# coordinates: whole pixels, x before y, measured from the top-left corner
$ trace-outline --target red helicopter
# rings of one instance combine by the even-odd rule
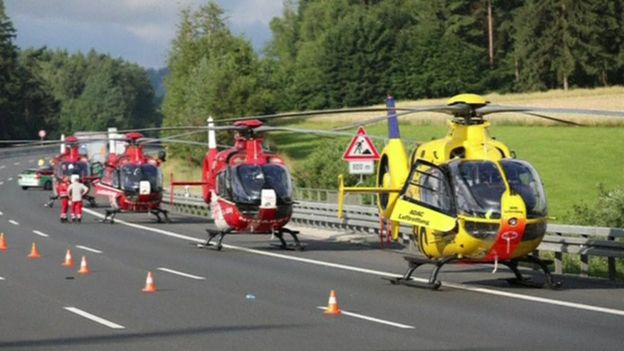
[[[50,201],[44,205],[51,208],[58,192],[58,187],[63,178],[76,174],[80,176],[81,180],[87,187],[91,188],[91,184],[98,178],[95,171],[102,167],[101,163],[97,162],[90,164],[87,154],[81,151],[81,144],[79,139],[74,136],[68,136],[63,142],[61,148],[61,153],[55,156],[50,163],[54,171],[53,183],[54,189],[54,195],[50,197]],[[92,208],[96,206],[95,197],[86,194],[86,200],[88,200]]]
[[[167,211],[160,207],[163,189],[162,184],[162,173],[160,169],[160,164],[165,161],[165,151],[160,151],[157,158],[144,154],[143,145],[138,141],[143,138],[143,134],[132,132],[125,135],[125,140],[128,144],[123,154],[119,155],[113,152],[109,153],[101,179],[95,181],[95,195],[107,197],[111,208],[107,209],[103,223],[108,221],[112,224],[117,213],[126,212],[152,213],[157,217],[158,223],[162,222],[161,213],[166,222],[170,222]]]
[[[171,195],[175,186],[188,185],[202,185],[204,202],[210,205],[211,215],[218,230],[207,229],[209,236],[206,242],[197,246],[202,247],[212,246],[211,240],[219,236],[216,246],[216,250],[221,250],[224,237],[229,233],[272,234],[280,240],[282,249],[290,248],[283,237],[284,232],[290,234],[294,241],[294,250],[304,250],[297,236],[298,232],[284,227],[290,220],[293,209],[293,189],[290,174],[282,158],[263,149],[262,121],[258,120],[248,120],[235,122],[233,127],[215,127],[213,121],[209,118],[208,131],[209,149],[205,156],[203,163],[202,182],[171,181]],[[234,145],[230,148],[217,152],[215,130],[235,130]]]

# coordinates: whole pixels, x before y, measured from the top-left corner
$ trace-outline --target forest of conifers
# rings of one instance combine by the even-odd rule
[[[127,128],[164,125],[203,125],[208,115],[223,118],[280,111],[366,105],[382,102],[387,93],[401,99],[449,96],[461,92],[511,92],[603,86],[624,84],[624,0],[311,0],[286,0],[282,15],[271,20],[272,38],[261,52],[256,52],[249,40],[230,31],[226,13],[214,2],[181,11],[176,35],[171,45],[167,62],[170,73],[165,80],[166,93],[161,110],[145,70],[137,65],[94,52],[73,54],[44,48],[19,50],[14,43],[16,32],[0,1],[0,139],[34,138],[38,129],[69,133],[82,129]]]

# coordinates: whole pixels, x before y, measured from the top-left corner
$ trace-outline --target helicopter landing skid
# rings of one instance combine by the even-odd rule
[[[280,245],[277,246],[284,250],[303,251],[305,247],[301,243],[298,237],[299,231],[290,230],[290,229],[282,227],[273,231],[273,235],[280,240]],[[291,235],[294,241],[294,245],[288,245],[288,244],[283,237],[283,233],[287,233]]]
[[[208,229],[206,229],[206,231],[209,235],[208,241],[207,239],[205,243],[198,243],[197,246],[199,248],[205,248],[213,246],[215,246],[216,250],[218,251],[222,250],[223,246],[222,247],[222,242],[224,238],[228,233],[232,232],[232,229],[228,229],[220,231],[216,231]],[[220,235],[216,244],[210,242],[218,235]]]
[[[548,267],[553,262],[549,260],[542,260],[534,256],[528,256],[523,258],[500,262],[506,266],[515,274],[515,278],[506,280],[511,284],[534,288],[541,288],[546,287],[554,290],[559,288],[563,285],[561,281],[554,281],[551,273]],[[524,262],[531,263],[540,267],[544,274],[544,283],[542,284],[532,281],[522,275],[518,268],[519,262]]]
[[[108,223],[113,224],[115,223],[114,219],[117,213],[121,212],[121,211],[117,209],[111,210],[107,209],[106,211],[105,209],[105,217],[103,218],[101,222],[103,223],[110,222]]]
[[[97,203],[95,199],[95,197],[91,196],[85,196],[85,200],[87,200],[90,208],[95,208],[97,207]]]
[[[160,208],[158,208],[150,211],[150,213],[151,213],[157,217],[157,222],[159,223],[163,223],[163,221],[161,217],[160,218],[160,214],[163,214],[165,223],[171,223],[171,221],[168,216],[168,211]]]
[[[402,285],[426,288],[436,290],[441,286],[441,282],[437,280],[437,276],[442,266],[458,259],[457,256],[450,256],[440,260],[433,260],[421,257],[411,256],[404,256],[404,260],[408,261],[409,268],[402,277],[388,278],[382,278],[390,281],[391,284],[396,285]],[[431,264],[435,266],[427,282],[423,282],[411,279],[413,273],[420,265]]]
[[[119,209],[106,209],[105,212],[105,216],[103,220],[100,222],[104,223],[109,222],[110,224],[114,224],[115,222],[115,218],[116,214],[120,213],[123,211]],[[163,221],[161,217],[160,216],[161,212],[163,214],[165,219],[164,222],[167,223],[171,223],[171,222],[168,216],[168,212],[169,211],[158,208],[158,209],[151,210],[150,213],[151,213],[157,217],[157,222],[159,223],[163,223]]]

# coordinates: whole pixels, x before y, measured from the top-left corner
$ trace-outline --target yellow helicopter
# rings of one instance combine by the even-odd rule
[[[518,160],[506,145],[490,137],[488,130],[490,123],[482,118],[485,114],[497,112],[522,112],[567,123],[571,122],[537,114],[543,112],[594,114],[622,117],[624,114],[618,112],[568,109],[549,109],[491,105],[481,96],[473,94],[461,94],[451,98],[446,105],[412,109],[411,113],[429,111],[449,114],[454,117],[448,121],[449,131],[446,137],[418,145],[410,156],[401,140],[395,104],[391,96],[387,100],[389,139],[382,152],[376,175],[376,187],[346,187],[341,174],[339,180],[338,216],[342,218],[345,192],[377,193],[377,203],[381,219],[390,221],[394,241],[398,238],[400,224],[412,226],[415,241],[422,256],[404,256],[410,266],[403,277],[390,279],[393,284],[420,286],[437,289],[441,284],[437,277],[442,266],[452,262],[489,263],[506,265],[515,275],[514,282],[528,286],[558,288],[562,283],[554,281],[548,267],[549,263],[532,254],[542,240],[545,233],[548,215],[547,201],[539,175],[529,162]],[[523,277],[517,266],[520,262],[528,262],[540,267],[545,276],[544,284],[536,284]],[[427,283],[423,284],[411,279],[412,274],[420,265],[433,264],[434,268]]]

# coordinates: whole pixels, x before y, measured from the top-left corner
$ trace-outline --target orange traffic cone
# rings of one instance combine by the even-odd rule
[[[86,256],[82,256],[81,264],[78,273],[81,274],[85,275],[90,273],[90,269],[89,269],[87,261]]]
[[[62,266],[67,267],[72,267],[74,266],[74,262],[70,249],[67,249],[64,262],[63,261]]]
[[[142,289],[143,292],[152,293],[156,292],[157,290],[156,286],[155,285],[153,277],[152,272],[148,272],[146,280],[146,284],[144,288],[145,289]]]
[[[328,303],[328,307],[326,309],[324,313],[330,315],[340,315],[341,311],[338,305],[337,300],[336,294],[334,290],[331,290]]]
[[[8,248],[4,235],[4,233],[0,233],[0,251],[5,252]]]
[[[41,258],[41,255],[39,251],[35,242],[33,242],[32,245],[30,254],[27,257],[30,259],[37,259]]]

